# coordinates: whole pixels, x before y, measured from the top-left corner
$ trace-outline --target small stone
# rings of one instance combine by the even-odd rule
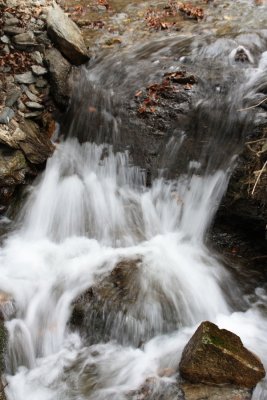
[[[39,117],[43,114],[41,113],[43,112],[37,111],[34,112],[24,113],[23,116],[25,119],[30,119]]]
[[[4,17],[7,18],[13,18],[13,14],[10,13],[6,11],[4,13]]]
[[[31,68],[33,73],[38,76],[40,76],[44,75],[48,72],[47,69],[41,66],[35,65],[34,64]]]
[[[44,108],[44,106],[36,102],[32,101],[28,102],[25,103],[25,104],[28,108],[33,109],[35,109],[40,110]]]
[[[48,84],[47,80],[43,79],[37,79],[36,83],[36,87],[39,88],[45,88]]]
[[[45,24],[45,23],[42,19],[38,19],[37,21],[37,25],[41,28],[43,28]]]
[[[20,99],[18,102],[18,109],[22,112],[24,112],[26,110],[26,106],[24,104]]]
[[[8,45],[5,45],[3,49],[3,50],[5,54],[9,54],[10,53],[10,49]]]
[[[32,53],[31,56],[34,61],[38,64],[42,64],[43,60],[43,58],[40,52],[38,51],[36,51]]]
[[[3,35],[0,40],[1,40],[1,42],[5,44],[9,44],[10,43],[10,39],[7,37],[9,36]]]
[[[5,26],[14,26],[18,25],[19,21],[19,19],[14,17],[10,18],[8,18],[5,22]]]
[[[14,26],[4,26],[3,30],[5,34],[10,35],[8,36],[13,36],[21,34],[25,32],[25,29],[23,28],[18,27]]]
[[[21,50],[33,51],[31,50],[35,48],[39,45],[36,42],[33,32],[29,31],[28,32],[22,33],[13,37],[13,40],[15,47]]]
[[[7,107],[12,107],[16,102],[19,98],[21,94],[21,92],[18,87],[13,87],[13,88],[8,90],[7,93],[7,97],[5,103]]]
[[[12,118],[13,118],[15,114],[13,110],[11,108],[7,107],[5,107],[0,113],[0,123],[3,124],[8,124]]]
[[[25,91],[24,91],[27,96],[30,100],[34,102],[38,102],[39,100],[39,99],[36,95],[26,88],[25,87]]]
[[[38,96],[39,95],[39,91],[37,90],[35,85],[34,84],[30,84],[32,85],[29,85],[29,90],[33,93]]]
[[[28,72],[21,74],[15,75],[15,81],[21,84],[30,84],[35,83],[36,79],[32,73],[33,72],[29,71]]]

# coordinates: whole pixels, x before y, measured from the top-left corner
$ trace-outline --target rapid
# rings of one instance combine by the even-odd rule
[[[250,1],[227,2],[228,14],[233,16],[235,28],[216,9],[207,20],[193,28],[189,24],[184,30],[166,35],[156,35],[138,44],[129,42],[125,49],[96,57],[81,71],[65,121],[59,128],[59,142],[41,177],[31,187],[23,208],[8,236],[3,241],[0,251],[0,290],[12,296],[12,305],[6,309],[7,327],[9,334],[6,362],[7,400],[86,400],[126,400],[130,392],[136,390],[150,377],[169,386],[178,376],[162,377],[161,371],[167,368],[177,371],[183,348],[201,321],[208,320],[239,335],[245,346],[258,355],[267,369],[267,294],[264,287],[255,287],[256,301],[244,297],[240,283],[207,246],[207,234],[225,192],[246,134],[257,115],[255,110],[244,112],[237,111],[262,100],[260,89],[267,76],[267,6],[251,7]],[[158,170],[150,184],[144,167],[134,163],[127,141],[127,134],[124,102],[140,87],[157,80],[166,68],[167,72],[184,68],[193,70],[200,79],[199,89],[192,106],[194,118],[206,124],[204,132],[202,123],[196,124],[194,137],[201,150],[179,175],[170,174],[168,165],[181,157],[181,146],[188,133],[179,130],[170,135],[163,150]],[[135,260],[139,271],[126,286],[136,299],[126,308],[114,298],[114,309],[103,310],[105,332],[94,334],[94,321],[89,309],[87,328],[90,341],[70,326],[74,299],[109,275],[121,260]],[[234,53],[239,46],[243,46],[251,62],[238,67],[234,61]],[[267,399],[267,381],[263,380],[254,390],[253,400]],[[224,28],[232,31],[226,37],[219,32]],[[89,105],[98,111],[87,114]]]

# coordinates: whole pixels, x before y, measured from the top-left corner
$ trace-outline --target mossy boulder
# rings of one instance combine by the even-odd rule
[[[185,379],[193,383],[202,383],[214,385],[229,384],[247,388],[253,388],[265,375],[265,370],[260,360],[252,353],[244,347],[239,337],[231,332],[224,329],[220,329],[213,323],[206,321],[201,324],[184,349],[179,367],[181,376]]]

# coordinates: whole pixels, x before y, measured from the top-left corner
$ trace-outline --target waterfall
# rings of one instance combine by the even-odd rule
[[[6,362],[7,400],[48,400],[52,399],[83,400],[126,400],[129,393],[139,388],[147,378],[162,379],[159,372],[165,368],[177,370],[182,350],[199,323],[207,319],[240,335],[245,345],[258,354],[267,367],[267,320],[253,304],[244,312],[230,299],[238,284],[219,260],[206,246],[206,235],[224,194],[249,122],[250,114],[237,113],[244,101],[255,97],[266,66],[266,55],[261,58],[257,67],[249,67],[237,75],[229,46],[219,38],[199,49],[197,37],[190,36],[192,62],[204,63],[208,56],[219,57],[228,51],[229,57],[224,65],[228,72],[227,78],[235,77],[235,83],[221,82],[215,86],[206,79],[209,73],[203,66],[196,70],[200,74],[199,90],[192,108],[191,139],[199,152],[178,174],[169,167],[184,157],[183,142],[189,137],[186,131],[172,132],[165,141],[157,171],[148,183],[146,167],[136,164],[127,139],[129,115],[124,107],[126,96],[136,88],[159,76],[159,64],[154,61],[179,45],[184,49],[185,37],[170,37],[134,47],[132,51],[94,61],[88,70],[81,70],[69,109],[60,129],[61,139],[42,176],[32,187],[15,229],[5,241],[0,251],[0,290],[12,296],[15,309],[6,324],[9,334],[8,352]],[[90,290],[91,297],[88,303],[82,332],[72,327],[71,320],[75,301]],[[117,286],[127,289],[127,293],[111,288],[110,278],[114,272],[121,273],[119,265],[127,265]],[[255,391],[254,400],[263,400],[267,394],[265,380]],[[174,382],[175,376],[166,381]]]

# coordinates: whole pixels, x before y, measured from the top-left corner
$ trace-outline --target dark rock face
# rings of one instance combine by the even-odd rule
[[[42,164],[52,155],[54,150],[54,146],[46,135],[41,134],[39,128],[37,124],[30,120],[26,120],[20,124],[20,128],[25,134],[25,138],[19,141],[19,146],[25,155],[28,160],[33,164]]]
[[[51,93],[57,105],[61,108],[65,109],[68,104],[70,96],[70,92],[69,77],[71,70],[71,66],[68,61],[64,58],[58,50],[54,49],[49,49],[45,55],[45,59],[48,66],[49,72],[49,76],[51,88]]]
[[[123,260],[118,263],[109,275],[105,277],[97,284],[93,286],[75,300],[73,304],[73,311],[70,323],[72,328],[80,329],[82,334],[91,342],[96,342],[100,340],[110,340],[110,338],[118,338],[122,328],[127,337],[122,316],[127,314],[131,306],[135,304],[139,291],[138,283],[140,259],[134,259],[132,260]],[[120,323],[116,324],[116,321],[120,321]]]
[[[67,16],[60,7],[56,3],[49,10],[47,20],[47,31],[50,37],[62,53],[71,63],[75,65],[79,65],[86,62],[89,58],[87,50],[80,31],[76,24],[71,20]]]
[[[203,322],[199,327],[184,349],[179,367],[181,375],[183,378],[193,383],[218,384],[231,384],[242,387],[249,388],[253,388],[265,375],[264,367],[258,358],[244,347],[239,337],[231,332],[223,329],[221,331],[216,325],[209,322]]]

